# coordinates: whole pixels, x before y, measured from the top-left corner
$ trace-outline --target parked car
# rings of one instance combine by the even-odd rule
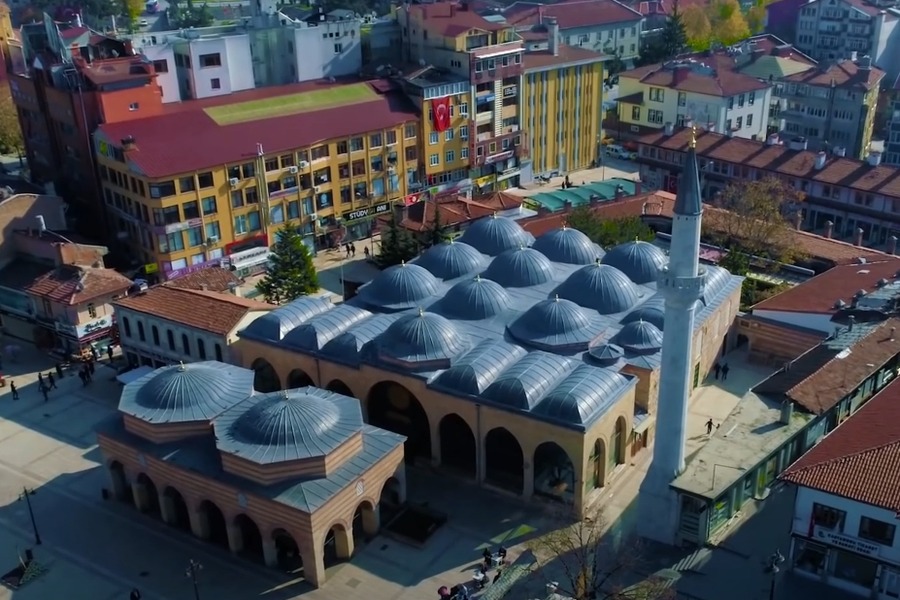
[[[637,153],[629,150],[618,144],[612,144],[607,146],[606,147],[606,153],[611,156],[617,158],[627,160],[633,160],[637,158]]]

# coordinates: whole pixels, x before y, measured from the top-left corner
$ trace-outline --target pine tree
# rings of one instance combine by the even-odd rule
[[[433,206],[434,216],[431,227],[427,235],[426,243],[429,247],[440,244],[447,240],[445,229],[441,220],[441,215],[438,203],[434,202]]]
[[[683,52],[687,46],[687,36],[684,23],[677,2],[675,2],[671,13],[657,39],[642,50],[639,63],[643,65],[665,62],[673,59]]]
[[[276,241],[270,257],[266,275],[257,285],[258,290],[269,303],[280,304],[290,302],[299,297],[315,293],[319,288],[317,275],[310,252],[304,242],[299,226],[287,225],[276,234]]]
[[[418,244],[411,234],[397,223],[396,219],[392,216],[387,228],[382,235],[379,254],[377,258],[377,265],[382,269],[411,260],[418,254]]]

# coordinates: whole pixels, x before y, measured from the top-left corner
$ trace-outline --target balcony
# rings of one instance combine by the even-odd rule
[[[476,141],[470,145],[470,156],[474,156],[472,163],[473,167],[494,164],[515,156],[521,159],[528,158],[530,154],[526,132],[517,131],[496,136],[489,134],[481,134]],[[492,152],[490,146],[495,145]],[[483,141],[481,136],[487,136]],[[477,153],[480,147],[481,153]]]
[[[475,122],[479,125],[486,124],[490,123],[493,117],[493,110],[489,110],[476,113]]]

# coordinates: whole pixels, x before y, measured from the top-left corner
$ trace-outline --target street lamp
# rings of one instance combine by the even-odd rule
[[[775,598],[777,576],[780,571],[780,565],[785,562],[785,558],[777,548],[776,550],[768,559],[766,565],[767,565],[767,569],[771,574],[771,580],[769,600],[774,600]]]
[[[198,573],[203,569],[203,565],[191,559],[185,573],[192,581],[195,600],[200,600],[199,590],[197,577]]]
[[[36,493],[34,489],[30,490],[23,486],[23,490],[18,499],[20,501],[24,499],[27,505],[29,513],[36,545],[41,545],[42,543],[36,523],[35,517],[30,499],[30,497]]]

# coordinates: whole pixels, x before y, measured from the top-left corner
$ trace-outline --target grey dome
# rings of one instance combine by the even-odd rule
[[[416,259],[413,263],[427,270],[436,277],[445,280],[457,278],[470,273],[475,273],[483,268],[485,261],[484,256],[470,245],[459,242],[450,241],[433,246]]]
[[[332,308],[333,304],[327,298],[315,297],[302,297],[277,308],[254,320],[250,325],[240,332],[240,336],[255,339],[281,341],[287,333],[311,318]]]
[[[501,340],[485,339],[480,342],[473,348],[454,362],[452,367],[444,371],[435,381],[438,386],[457,392],[475,396],[480,394],[509,366],[523,357],[527,352],[523,347],[511,344]]]
[[[612,370],[581,364],[541,400],[533,412],[552,420],[573,425],[584,426],[603,414],[616,403],[632,381],[628,378]]]
[[[329,341],[321,349],[323,354],[329,356],[331,360],[345,364],[358,365],[364,348],[380,335],[402,315],[394,314],[376,314],[364,319]]]
[[[704,290],[704,297],[708,299],[713,297],[720,293],[728,284],[731,280],[732,274],[722,267],[712,266],[705,267],[706,273],[706,280]]]
[[[480,252],[492,256],[496,256],[508,250],[530,245],[534,240],[533,236],[524,231],[514,220],[494,215],[480,219],[469,226],[459,240],[473,247]]]
[[[379,357],[390,362],[406,364],[441,361],[447,362],[467,349],[466,338],[459,332],[454,324],[438,314],[426,312],[421,310],[416,314],[403,315],[392,324],[387,329],[377,340],[378,352]]]
[[[634,282],[640,284],[649,283],[656,280],[659,269],[667,263],[667,257],[661,249],[650,243],[642,241],[634,241],[618,245],[607,252],[602,259],[602,263],[616,268],[623,272]]]
[[[574,352],[586,350],[589,344],[605,327],[585,310],[573,302],[558,297],[537,303],[507,327],[511,335],[518,340],[544,349],[565,352]]]
[[[638,321],[643,321],[651,323],[661,330],[664,330],[665,310],[665,300],[662,295],[656,294],[638,307],[627,314],[621,321],[622,325]]]
[[[510,295],[502,286],[493,281],[476,276],[475,278],[463,281],[453,286],[446,294],[441,302],[442,312],[452,317],[467,320],[478,320],[490,318],[509,308],[512,302]]]
[[[636,285],[623,273],[614,267],[602,264],[598,259],[596,263],[583,267],[568,277],[556,290],[557,294],[580,305],[597,311],[601,314],[610,314],[622,312],[631,308],[637,303],[640,296],[640,292]]]
[[[328,342],[342,333],[354,324],[373,315],[368,311],[350,304],[343,303],[324,313],[316,316],[307,322],[294,329],[285,336],[283,342],[285,347],[301,350],[319,350]]]
[[[535,250],[523,246],[515,249],[505,251],[494,259],[483,274],[484,277],[492,280],[504,287],[520,288],[543,284],[551,280],[553,275],[553,265],[547,257]]]
[[[615,337],[615,343],[622,347],[628,351],[638,353],[652,353],[658,350],[662,347],[663,339],[663,334],[661,330],[651,323],[639,320],[625,325]]]
[[[307,387],[294,390],[287,390],[254,396],[222,415],[215,423],[218,445],[221,450],[261,464],[266,464],[325,456],[363,429],[363,420],[358,400],[317,388]]]
[[[572,359],[551,353],[537,351],[530,352],[517,362],[504,371],[500,375],[485,391],[483,397],[502,405],[519,410],[529,410],[535,407],[539,400],[560,380],[571,371],[576,363]]]
[[[571,228],[564,227],[544,234],[536,239],[532,247],[546,256],[552,261],[569,264],[590,264],[603,255],[603,251],[596,245],[582,232]]]
[[[389,267],[368,284],[361,287],[358,296],[362,302],[370,306],[390,310],[403,310],[421,305],[423,300],[438,294],[439,282],[431,273],[421,266],[409,263]]]
[[[162,367],[125,386],[121,395],[119,408],[123,412],[152,423],[166,423],[208,421],[252,394],[254,374],[252,370],[212,361]]]
[[[589,348],[589,357],[595,362],[603,366],[611,366],[615,364],[624,357],[624,349],[618,345],[606,343]]]

